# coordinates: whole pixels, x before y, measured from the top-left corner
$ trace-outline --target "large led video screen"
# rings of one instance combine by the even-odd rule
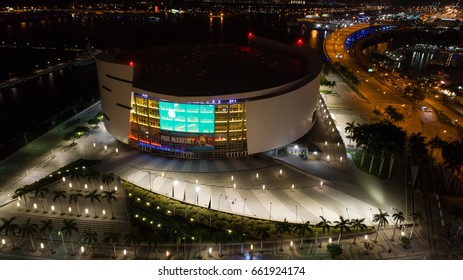
[[[159,101],[160,129],[163,130],[178,132],[201,133],[206,133],[210,134],[214,133],[214,105],[204,104],[190,104],[169,102]]]

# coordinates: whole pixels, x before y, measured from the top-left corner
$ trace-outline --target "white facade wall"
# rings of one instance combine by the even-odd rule
[[[132,82],[134,70],[134,67],[128,65],[120,64],[113,62],[109,62],[98,59],[96,60],[99,83],[100,97],[101,98],[102,110],[105,116],[104,123],[106,128],[110,134],[123,143],[128,143],[128,137],[130,129],[130,114],[131,100]],[[118,105],[119,104],[125,106],[125,108]]]
[[[307,133],[312,127],[314,122],[313,118],[314,112],[317,108],[319,93],[320,75],[309,83],[291,92],[273,97],[246,102],[247,140],[248,154],[253,154],[263,152],[286,145],[298,139]]]

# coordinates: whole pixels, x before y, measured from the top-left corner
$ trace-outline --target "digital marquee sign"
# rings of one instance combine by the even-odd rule
[[[215,106],[207,104],[192,104],[178,103],[159,101],[160,127],[161,130],[180,132],[214,134],[214,114]]]

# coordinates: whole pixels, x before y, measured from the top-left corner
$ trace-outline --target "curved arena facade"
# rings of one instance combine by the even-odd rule
[[[105,127],[117,140],[143,150],[169,156],[188,158],[221,158],[240,157],[279,148],[296,140],[308,132],[315,122],[322,63],[316,52],[300,42],[289,45],[249,34],[247,45],[221,44],[162,46],[146,49],[101,53],[96,57],[101,101]]]

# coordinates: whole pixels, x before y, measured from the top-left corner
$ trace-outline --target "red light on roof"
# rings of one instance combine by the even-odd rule
[[[132,66],[134,66],[134,62],[133,61],[129,61],[129,65]]]
[[[302,39],[300,39],[296,42],[299,44],[303,44],[303,43]]]
[[[248,34],[248,38],[252,38],[253,36],[253,35],[250,31]]]

